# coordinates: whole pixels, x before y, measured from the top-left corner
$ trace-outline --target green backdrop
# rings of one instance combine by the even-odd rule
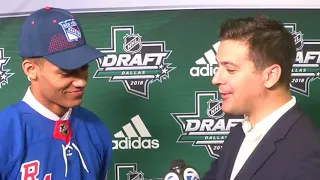
[[[92,63],[90,67],[90,77],[84,100],[83,106],[89,108],[101,118],[112,133],[115,147],[108,176],[109,179],[132,179],[136,176],[147,178],[161,178],[168,170],[171,160],[182,158],[189,164],[195,167],[201,175],[209,168],[209,164],[214,160],[231,127],[235,125],[241,117],[235,117],[224,115],[220,108],[220,102],[216,87],[211,84],[212,73],[215,66],[215,49],[213,45],[217,43],[217,38],[220,22],[229,17],[240,17],[264,14],[282,21],[295,37],[298,50],[298,59],[293,71],[292,92],[303,109],[310,116],[319,124],[320,116],[317,111],[320,100],[319,66],[320,62],[320,21],[316,20],[320,15],[320,11],[312,10],[196,10],[180,10],[178,11],[132,12],[82,14],[78,16],[81,21],[86,35],[87,41],[95,47],[106,53],[106,58]],[[22,98],[29,83],[21,70],[21,60],[18,56],[17,47],[18,32],[24,18],[0,19],[0,64],[1,72],[0,105],[1,109]],[[186,129],[190,131],[182,135]]]

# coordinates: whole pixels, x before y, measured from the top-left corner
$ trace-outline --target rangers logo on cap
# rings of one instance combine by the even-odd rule
[[[77,40],[81,39],[81,34],[80,29],[77,24],[75,20],[73,19],[68,19],[68,20],[60,22],[59,23],[59,24],[62,28],[68,41],[70,42],[79,41]]]

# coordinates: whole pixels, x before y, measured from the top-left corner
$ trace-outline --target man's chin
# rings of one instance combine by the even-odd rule
[[[222,111],[227,114],[229,115],[233,115],[238,116],[239,115],[243,115],[243,113],[241,113],[239,109],[236,110],[235,108],[228,106],[227,105],[222,103]]]
[[[65,107],[70,108],[72,108],[78,106],[82,104],[82,99],[75,99],[73,100],[69,100],[66,105]]]

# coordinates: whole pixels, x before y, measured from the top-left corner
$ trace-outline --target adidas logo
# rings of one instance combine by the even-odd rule
[[[200,77],[198,76],[205,77],[209,76],[211,77],[214,75],[217,68],[216,53],[220,44],[220,41],[212,45],[213,47],[213,49],[211,49],[204,53],[204,56],[197,60],[195,62],[197,66],[192,67],[190,70],[190,75],[193,77]]]
[[[113,145],[112,149],[116,150],[117,149],[124,149],[122,150],[131,149],[155,149],[159,148],[159,140],[157,139],[152,139],[152,137],[139,115],[137,115],[130,119],[132,123],[133,124],[129,123],[122,127],[123,131],[121,130],[115,134],[114,133],[114,138],[116,138],[116,140],[112,140]]]

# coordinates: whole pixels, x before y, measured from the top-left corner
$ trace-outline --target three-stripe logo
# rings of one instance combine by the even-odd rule
[[[159,140],[157,139],[151,139],[152,137],[149,131],[138,114],[132,118],[131,119],[131,123],[129,123],[122,127],[122,130],[114,134],[114,138],[117,138],[114,140],[112,140],[113,145],[113,149],[155,149],[159,148]]]
[[[195,62],[197,66],[191,67],[190,71],[190,75],[193,77],[211,77],[214,75],[217,68],[216,54],[219,46],[220,45],[220,41],[212,45],[213,49],[210,49],[204,53],[204,57],[202,57],[195,61]]]

